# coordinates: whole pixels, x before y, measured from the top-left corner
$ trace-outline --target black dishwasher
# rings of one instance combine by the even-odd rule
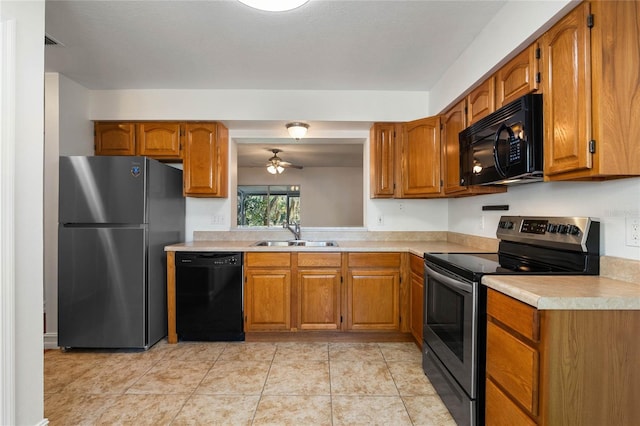
[[[243,265],[241,253],[186,252],[176,252],[176,328],[179,340],[210,341],[240,341],[245,340],[243,328]]]

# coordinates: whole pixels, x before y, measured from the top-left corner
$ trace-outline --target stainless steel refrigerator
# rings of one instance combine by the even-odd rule
[[[184,240],[185,216],[185,203],[182,193],[182,171],[173,167],[145,157],[117,156],[72,156],[60,157],[59,180],[58,305],[58,345],[63,348],[148,348],[167,335],[166,268],[164,246]]]

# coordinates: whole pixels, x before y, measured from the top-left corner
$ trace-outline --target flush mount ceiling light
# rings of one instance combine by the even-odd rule
[[[297,140],[303,138],[306,134],[309,125],[305,123],[299,122],[286,123],[286,127],[291,137]]]
[[[310,0],[238,0],[242,3],[256,9],[275,12],[288,11],[299,7],[308,2]]]

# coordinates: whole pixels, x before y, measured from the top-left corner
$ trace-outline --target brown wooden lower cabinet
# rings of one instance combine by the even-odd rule
[[[489,288],[487,307],[487,334],[486,425],[538,424],[543,425],[636,425],[640,415],[638,400],[640,393],[640,340],[637,335],[640,328],[640,310],[539,310]]]
[[[348,253],[347,299],[346,326],[348,330],[387,331],[400,331],[400,277],[401,253]]]
[[[341,253],[298,253],[292,255],[296,257],[297,277],[297,324],[299,330],[341,330],[341,296],[342,290]]]
[[[261,252],[245,253],[245,332],[260,331],[401,331],[400,322],[400,283],[402,260],[402,253]]]
[[[245,253],[245,287],[244,295],[245,331],[289,331],[291,327],[291,290],[292,286],[291,273],[291,253]]]
[[[246,275],[245,298],[245,331],[268,330],[287,331],[291,329],[291,272],[287,269],[277,269],[248,269]]]
[[[424,261],[422,257],[412,254],[409,255],[410,275],[410,284],[409,319],[410,323],[409,326],[411,333],[419,346],[422,347],[423,337],[423,325],[424,321],[423,317],[424,307]]]

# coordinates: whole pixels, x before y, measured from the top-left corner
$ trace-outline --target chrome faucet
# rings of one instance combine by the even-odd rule
[[[283,228],[287,229],[293,233],[296,241],[301,239],[301,235],[300,224],[298,223],[293,223],[293,228],[286,220],[283,224]]]

